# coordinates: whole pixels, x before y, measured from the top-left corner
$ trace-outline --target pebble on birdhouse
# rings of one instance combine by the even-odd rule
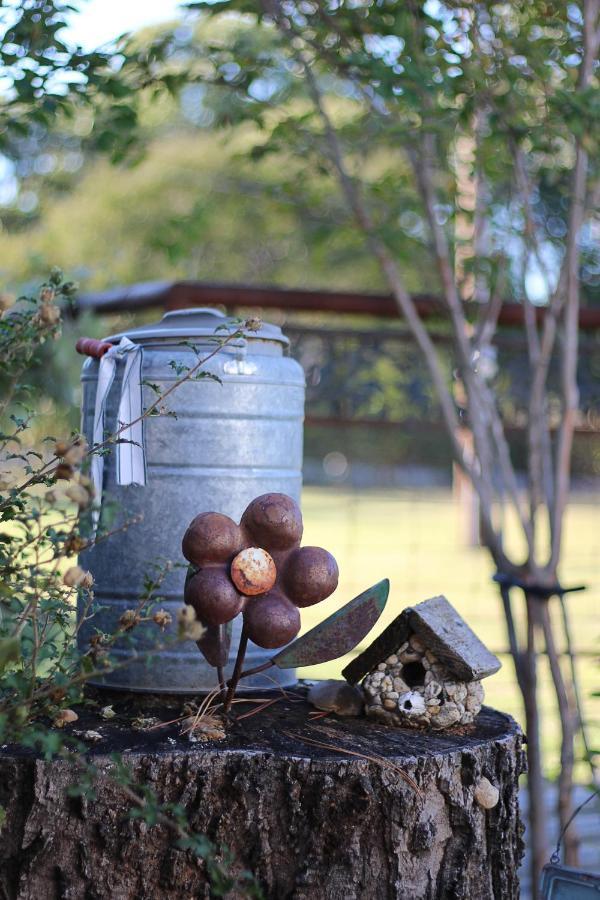
[[[444,596],[438,596],[403,611],[370,646],[344,669],[343,675],[352,685],[362,681],[367,715],[384,723],[397,726],[422,727],[440,730],[473,722],[481,708],[484,696],[481,680],[499,670],[501,663],[481,642]]]

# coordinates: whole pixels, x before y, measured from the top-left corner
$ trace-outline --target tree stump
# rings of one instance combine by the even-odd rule
[[[103,739],[89,748],[89,757],[102,773],[96,782],[95,799],[68,796],[67,788],[77,780],[73,765],[65,761],[45,761],[18,747],[0,749],[0,803],[7,812],[0,843],[0,896],[9,900],[168,900],[212,897],[205,865],[187,851],[177,848],[169,828],[129,818],[130,802],[109,774],[115,752],[141,782],[152,787],[162,802],[179,803],[185,808],[190,826],[233,854],[232,870],[253,872],[267,900],[431,900],[435,898],[508,900],[519,896],[517,873],[523,852],[518,806],[518,778],[525,768],[521,732],[512,718],[485,707],[473,725],[442,734],[387,727],[362,718],[340,719],[331,715],[313,722],[308,719],[310,708],[297,694],[287,694],[261,713],[232,723],[225,741],[191,744],[176,725],[150,730],[132,728],[132,699],[114,703],[118,716],[107,722],[93,712],[81,710],[76,731],[97,730]],[[499,803],[486,811],[473,797],[483,776],[499,789]],[[150,713],[166,721],[179,711],[165,706]],[[231,898],[247,896],[241,887],[226,895]],[[253,708],[239,705],[236,714]]]

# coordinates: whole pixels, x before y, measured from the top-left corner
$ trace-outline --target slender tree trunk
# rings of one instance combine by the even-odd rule
[[[537,697],[537,653],[536,642],[537,620],[539,600],[534,597],[525,595],[526,610],[526,643],[524,650],[520,648],[512,608],[510,586],[501,583],[500,588],[507,627],[507,634],[517,680],[523,702],[526,723],[528,774],[527,778],[529,807],[528,814],[528,843],[531,850],[530,861],[530,872],[532,899],[536,900],[539,872],[547,857],[546,848],[543,779],[540,734],[540,724]]]
[[[526,593],[527,642],[523,663],[523,686],[522,690],[526,723],[528,771],[529,831],[529,845],[531,849],[530,869],[532,900],[537,900],[539,875],[541,870],[547,859],[547,845],[545,827],[544,800],[544,791],[540,731],[540,721],[537,690],[537,638],[539,627],[538,599]]]
[[[458,363],[468,398],[468,411],[475,444],[475,459],[468,461],[459,440],[460,428],[437,354],[419,318],[395,260],[375,226],[360,178],[353,177],[337,130],[328,113],[319,82],[312,68],[312,59],[299,49],[304,36],[280,0],[262,0],[262,4],[286,38],[295,40],[293,53],[305,72],[307,86],[324,125],[323,141],[343,192],[371,251],[379,263],[395,298],[426,359],[439,397],[455,458],[472,482],[481,502],[482,536],[501,573],[513,573],[520,568],[504,551],[504,534],[493,522],[493,482],[497,471],[502,475],[509,500],[517,515],[528,549],[527,574],[536,582],[541,581],[537,557],[536,526],[541,507],[545,507],[551,526],[551,550],[542,574],[556,573],[561,551],[564,514],[568,499],[571,450],[578,405],[577,372],[579,293],[579,237],[584,220],[587,177],[587,156],[579,138],[574,135],[575,155],[567,248],[559,281],[539,334],[532,305],[526,304],[526,329],[531,367],[531,395],[528,438],[530,490],[529,502],[524,505],[498,405],[490,387],[473,367],[472,355],[485,335],[491,341],[495,328],[498,304],[490,302],[484,325],[472,341],[460,300],[453,258],[445,231],[437,217],[439,174],[448,167],[445,144],[436,158],[435,128],[423,127],[408,139],[404,148],[414,169],[430,231],[430,237],[457,348]],[[526,591],[527,641],[520,650],[512,622],[506,621],[514,639],[511,645],[524,704],[528,736],[530,807],[530,839],[532,850],[532,888],[536,894],[539,872],[546,858],[539,714],[537,703],[537,643],[545,639],[561,721],[561,756],[563,771],[559,788],[559,815],[563,827],[571,804],[574,730],[577,724],[554,644],[552,622],[544,620],[543,603],[539,596]],[[547,377],[561,317],[564,328],[562,379],[563,413],[553,473],[547,416]],[[583,0],[583,56],[579,74],[578,93],[588,89],[600,41],[600,0]],[[527,243],[542,261],[530,205],[531,190],[517,145],[517,176],[527,221]],[[392,112],[374,101],[370,90],[359,83],[359,90],[375,116],[389,118]],[[423,118],[435,121],[437,110],[432,107],[430,93],[422,89]],[[416,60],[420,51],[418,34],[411,49]],[[567,858],[572,860],[575,846],[569,838]],[[415,33],[423,26],[415,20]],[[422,139],[416,151],[415,137]],[[322,48],[313,45],[319,57]]]
[[[573,813],[573,775],[575,758],[574,741],[578,723],[576,707],[571,684],[565,678],[561,668],[559,654],[556,645],[548,600],[543,604],[542,611],[543,630],[550,669],[556,693],[561,727],[560,771],[558,781],[558,816],[561,830],[565,829]],[[579,861],[579,841],[576,828],[572,824],[565,832],[563,840],[566,865],[577,866]]]

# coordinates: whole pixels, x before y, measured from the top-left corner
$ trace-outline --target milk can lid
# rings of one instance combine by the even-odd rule
[[[210,308],[189,308],[167,312],[159,322],[148,324],[107,337],[107,341],[118,342],[124,335],[135,342],[149,340],[172,339],[190,339],[207,336],[227,337],[228,331],[234,332],[240,328],[239,320],[227,316],[220,311]],[[245,334],[249,339],[268,340],[275,341],[286,345],[290,342],[278,326],[263,322],[260,330]]]

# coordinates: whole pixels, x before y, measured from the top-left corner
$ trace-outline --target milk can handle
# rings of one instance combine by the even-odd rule
[[[78,339],[75,346],[78,353],[99,359],[113,346],[111,343],[91,338],[82,337]]]

